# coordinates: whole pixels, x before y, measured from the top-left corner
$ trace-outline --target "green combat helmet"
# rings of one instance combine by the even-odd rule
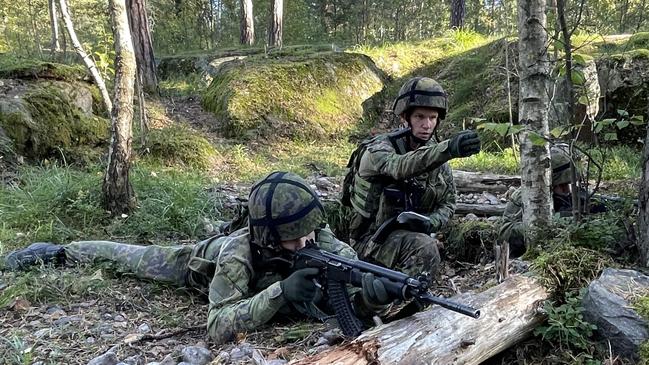
[[[552,185],[555,186],[572,183],[571,164],[572,166],[571,160],[568,154],[564,149],[559,146],[553,146],[551,149],[551,156],[552,178]]]
[[[393,104],[393,111],[396,116],[400,116],[404,113],[415,107],[426,107],[438,109],[440,121],[445,119],[448,106],[447,95],[440,84],[431,78],[423,77],[415,77],[407,81],[400,89],[398,95]]]
[[[303,179],[296,175],[288,172],[274,172],[255,184],[251,190],[248,203],[250,228],[252,241],[259,246],[276,249],[280,248],[280,242],[304,237],[316,229],[324,221],[324,210],[316,194]]]

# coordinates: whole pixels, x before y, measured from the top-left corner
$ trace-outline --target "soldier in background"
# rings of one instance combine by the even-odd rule
[[[139,277],[196,289],[209,295],[208,333],[215,342],[222,343],[233,339],[237,333],[256,330],[277,315],[300,314],[324,319],[323,310],[328,310],[314,279],[318,274],[318,268],[309,268],[294,270],[291,266],[293,253],[303,247],[308,240],[315,240],[320,249],[350,258],[357,258],[352,248],[337,239],[325,224],[323,208],[316,194],[302,178],[288,172],[273,172],[252,187],[248,204],[248,225],[225,236],[219,235],[193,245],[179,246],[142,246],[106,241],[83,241],[62,245],[40,242],[9,254],[5,259],[5,267],[11,269],[23,269],[40,262],[51,262],[61,264],[67,261],[87,262],[107,261]],[[370,274],[364,274],[362,290],[351,288],[353,306],[357,316],[369,323],[372,316],[385,310],[390,300],[382,282]]]

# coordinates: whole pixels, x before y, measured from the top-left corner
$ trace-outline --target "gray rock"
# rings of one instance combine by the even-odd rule
[[[115,320],[113,321],[119,322],[123,322],[127,320],[123,317],[124,316],[117,314],[119,315],[115,315],[113,319]]]
[[[142,334],[145,334],[151,332],[151,328],[150,327],[147,323],[142,323],[138,328],[138,332]]]
[[[101,315],[101,319],[106,320],[112,320],[113,318],[113,316],[109,313],[104,313]]]
[[[129,357],[124,360],[123,360],[121,364],[126,365],[139,365],[143,363],[143,361],[142,356],[138,355],[134,355],[134,356]]]
[[[42,361],[38,361],[31,364],[32,365],[42,365],[46,364]]]
[[[482,194],[485,199],[487,199],[490,205],[495,205],[499,204],[499,199],[494,195],[488,192],[483,192],[483,194]]]
[[[49,338],[49,335],[52,330],[53,329],[47,328],[43,328],[45,329],[41,329],[35,332],[34,335],[37,338],[41,338],[47,335]]]
[[[87,337],[85,341],[86,344],[92,344],[96,342],[95,338],[91,336],[92,337]]]
[[[150,362],[148,363],[144,364],[146,365],[159,365],[162,363],[156,362]]]
[[[66,317],[62,317],[54,321],[53,323],[58,326],[63,326],[68,324],[72,322],[78,322],[82,320],[83,319],[79,316],[64,316]]]
[[[194,365],[204,365],[209,363],[213,358],[211,351],[203,347],[195,346],[188,346],[181,350],[183,362]]]
[[[243,362],[246,361],[250,361],[252,356],[253,350],[252,346],[248,343],[243,342],[239,345],[231,350],[229,356],[230,354],[230,361],[233,363]]]
[[[288,361],[287,360],[279,359],[275,359],[267,362],[267,365],[284,365],[288,363]]]
[[[649,277],[633,270],[623,270],[607,268],[598,279],[591,282],[587,292],[582,300],[582,304],[584,308],[584,318],[597,326],[597,335],[604,339],[609,340],[614,354],[631,359],[637,359],[638,346],[649,338],[649,333],[647,329],[647,321],[640,317],[634,309],[630,306],[629,299],[640,292],[645,291],[649,288]]]
[[[475,221],[480,219],[473,213],[468,213],[464,218],[465,221]]]
[[[119,361],[118,360],[114,352],[110,351],[106,353],[91,360],[89,361],[87,365],[117,365]]]

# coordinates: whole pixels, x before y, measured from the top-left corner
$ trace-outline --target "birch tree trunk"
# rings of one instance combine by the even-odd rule
[[[240,44],[245,45],[254,45],[254,25],[253,8],[253,4],[252,0],[241,0],[241,8],[240,31]]]
[[[142,85],[145,91],[151,93],[158,94],[158,82],[156,72],[155,57],[154,53],[146,8],[146,0],[127,0],[127,6],[130,26],[135,52],[138,73],[141,77]]]
[[[112,104],[109,94],[103,79],[92,59],[84,50],[76,35],[71,16],[69,12],[66,0],[59,0],[59,4],[64,23],[71,42],[74,48],[79,55],[91,74],[95,83],[99,89],[108,114],[111,114]]]
[[[116,58],[115,63],[115,80],[114,99],[115,103],[111,115],[111,144],[109,148],[108,163],[102,187],[104,207],[114,216],[120,214],[129,212],[135,205],[135,195],[129,180],[129,173],[131,157],[134,84],[136,71],[136,62],[133,44],[130,31],[125,0],[110,0],[109,4],[114,32]]]
[[[48,0],[48,5],[50,18],[50,22],[52,35],[51,42],[51,46],[50,46],[52,54],[54,54],[61,51],[59,40],[59,31],[58,22],[57,9],[55,0]]]
[[[522,133],[521,144],[521,174],[522,198],[524,207],[523,216],[523,222],[531,228],[530,242],[536,242],[536,231],[550,223],[552,213],[552,201],[550,192],[551,180],[549,146],[547,141],[538,143],[544,137],[549,136],[548,115],[549,98],[547,89],[549,85],[549,67],[547,59],[546,0],[518,0],[518,5],[520,88],[519,112],[520,124],[529,127]]]
[[[270,0],[271,5],[269,26],[268,33],[268,46],[273,47],[282,47],[283,27],[283,0]]]
[[[649,127],[648,125],[643,151],[643,169],[642,178],[640,186],[639,203],[638,228],[639,233],[638,246],[641,258],[641,264],[646,267],[649,267]]]

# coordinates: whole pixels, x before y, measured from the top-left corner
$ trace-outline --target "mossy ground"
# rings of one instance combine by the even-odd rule
[[[87,80],[89,77],[87,70],[81,65],[69,65],[50,62],[46,62],[37,60],[16,58],[8,56],[2,56],[0,59],[0,79],[41,79],[46,78],[70,81],[81,80]]]

